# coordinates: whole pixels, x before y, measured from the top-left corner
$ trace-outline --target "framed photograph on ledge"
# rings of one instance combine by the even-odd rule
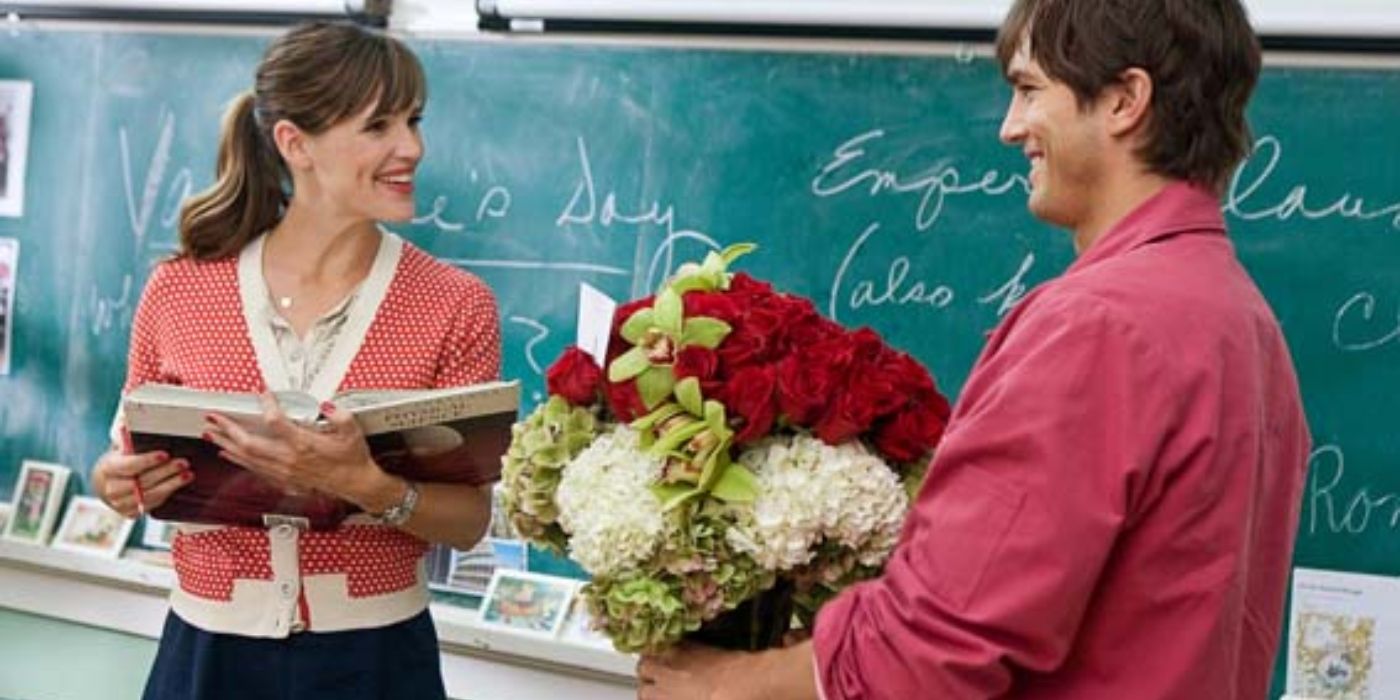
[[[70,470],[64,466],[25,459],[15,486],[11,516],[5,524],[4,537],[11,540],[40,545],[46,544],[60,509]]]
[[[110,508],[100,500],[91,496],[75,496],[69,506],[55,536],[52,546],[56,549],[80,552],[111,558],[119,557],[136,521],[125,517]]]
[[[570,579],[499,568],[494,571],[480,611],[480,619],[483,624],[535,636],[552,638],[556,635],[578,587],[578,582]]]
[[[0,216],[9,217],[23,216],[25,171],[26,167],[33,88],[33,83],[28,81],[0,80]]]
[[[175,524],[147,516],[144,520],[141,542],[144,547],[155,550],[171,550],[176,530]]]

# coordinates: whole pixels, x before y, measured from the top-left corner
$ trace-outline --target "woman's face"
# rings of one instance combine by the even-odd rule
[[[295,197],[306,196],[325,213],[334,213],[351,218],[379,221],[407,221],[414,215],[414,184],[415,170],[423,155],[424,146],[419,127],[421,107],[393,114],[372,116],[376,105],[372,101],[362,112],[344,120],[320,134],[306,137],[306,145],[309,167],[296,182]]]

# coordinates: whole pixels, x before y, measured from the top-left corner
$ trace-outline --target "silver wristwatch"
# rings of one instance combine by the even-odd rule
[[[412,481],[404,479],[406,489],[402,499],[398,504],[391,506],[377,517],[381,522],[392,526],[400,526],[406,523],[411,517],[417,505],[420,494],[418,485]]]

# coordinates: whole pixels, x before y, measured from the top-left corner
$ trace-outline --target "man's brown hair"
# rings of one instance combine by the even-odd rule
[[[1141,68],[1152,77],[1153,91],[1146,136],[1137,153],[1152,172],[1220,190],[1250,149],[1252,139],[1245,117],[1245,107],[1260,74],[1260,46],[1239,0],[1016,0],[997,37],[997,53],[1004,71],[1023,42],[1028,42],[1029,55],[1051,79],[1068,85],[1084,108],[1129,68]]]

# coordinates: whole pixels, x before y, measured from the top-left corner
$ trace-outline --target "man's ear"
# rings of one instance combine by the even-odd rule
[[[311,159],[307,149],[307,143],[304,132],[289,120],[282,119],[275,124],[272,130],[272,137],[276,148],[284,161],[291,170],[308,170],[311,166]]]
[[[1154,87],[1151,75],[1141,68],[1134,67],[1125,70],[1121,73],[1117,82],[1107,88],[1107,97],[1109,101],[1108,123],[1110,134],[1116,137],[1125,136],[1146,125],[1149,118],[1154,92]]]

